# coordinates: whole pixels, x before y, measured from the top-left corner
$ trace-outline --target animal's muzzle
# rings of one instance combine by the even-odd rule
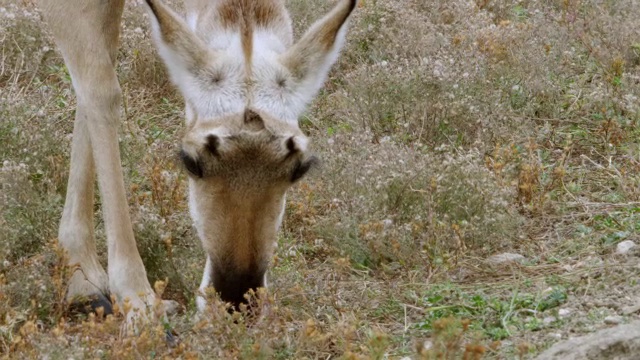
[[[231,303],[237,309],[241,303],[247,303],[245,296],[250,289],[256,291],[259,287],[264,287],[264,278],[265,270],[259,269],[255,269],[241,270],[225,268],[214,268],[213,280],[212,285],[219,294],[222,301]]]

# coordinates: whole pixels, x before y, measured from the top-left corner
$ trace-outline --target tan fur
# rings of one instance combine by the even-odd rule
[[[326,52],[334,46],[336,37],[342,25],[351,13],[356,2],[343,1],[327,15],[322,23],[309,30],[300,41],[295,44],[283,59],[283,63],[287,66],[295,77],[300,78],[311,69],[318,65],[313,61],[314,54]]]
[[[254,24],[254,1],[245,0],[240,2],[240,8],[242,13],[241,26],[240,33],[241,31],[241,40],[245,63],[245,67],[246,79],[249,81],[252,77],[252,56],[253,46]]]
[[[190,67],[195,70],[205,68],[209,58],[213,55],[205,50],[205,46],[199,38],[195,36],[188,30],[183,21],[177,18],[176,14],[172,11],[162,2],[150,2],[152,10],[159,22],[162,35],[166,42],[173,45],[176,50],[184,52],[187,56],[183,57],[192,60]]]
[[[280,26],[286,22],[285,10],[279,2],[271,0],[224,0],[218,5],[217,10],[222,28],[228,30],[238,30],[241,34],[241,40],[245,63],[245,69],[247,76],[247,84],[251,85],[252,61],[253,39],[254,32],[256,28],[268,28],[273,25]]]
[[[301,164],[310,160],[308,152],[290,148],[291,139],[307,140],[299,128],[252,110],[248,110],[243,114],[237,114],[207,121],[200,121],[183,138],[183,150],[199,161],[203,176],[190,178],[190,190],[200,195],[190,201],[192,210],[205,215],[206,221],[197,226],[204,249],[219,271],[229,274],[264,273],[273,254],[279,216],[283,209],[285,194],[292,183],[291,176]],[[218,133],[214,152],[205,144],[210,133]]]
[[[142,307],[144,302],[152,301],[154,297],[135,243],[126,198],[117,137],[117,130],[121,101],[121,92],[115,72],[115,63],[119,33],[119,23],[125,1],[41,0],[40,7],[51,28],[73,80],[78,99],[72,149],[71,167],[66,200],[60,227],[59,241],[69,252],[70,262],[80,264],[80,269],[74,273],[69,286],[68,299],[79,296],[111,292],[120,299],[129,297],[135,307]],[[97,172],[102,202],[109,255],[109,277],[98,261],[93,238],[93,185],[95,172]]]
[[[125,0],[39,0],[42,12],[50,26],[71,75],[78,100],[71,155],[71,166],[66,199],[59,232],[60,242],[68,252],[71,263],[81,265],[71,278],[67,299],[98,293],[113,293],[119,301],[129,297],[134,308],[142,309],[156,300],[137,249],[129,216],[120,158],[117,131],[122,95],[115,71],[120,21]],[[316,162],[306,149],[307,139],[295,123],[276,118],[260,110],[248,108],[242,113],[221,116],[212,119],[193,112],[182,143],[183,160],[190,172],[190,203],[199,234],[208,256],[207,269],[211,268],[215,279],[232,294],[237,279],[250,288],[264,285],[261,279],[271,258],[287,189]],[[169,64],[186,67],[176,78],[184,77],[185,72],[197,78],[192,87],[222,80],[229,74],[216,73],[215,60],[221,50],[207,47],[218,33],[230,30],[240,33],[244,65],[245,87],[247,106],[251,106],[254,36],[258,30],[276,37],[283,46],[290,47],[292,40],[291,22],[282,0],[185,0],[189,24],[159,0],[147,0],[155,25]],[[309,73],[326,50],[332,47],[338,32],[355,4],[355,0],[341,0],[340,4],[283,56],[282,63],[295,74]],[[103,269],[97,257],[93,231],[93,188],[97,173],[108,245],[108,273]],[[197,100],[186,97],[187,108],[195,109]],[[202,287],[212,283],[206,271]],[[241,294],[230,295],[235,302]]]
[[[240,27],[243,22],[251,22],[260,27],[267,27],[283,18],[283,12],[286,11],[278,2],[270,0],[225,0],[218,6],[218,10],[220,17],[222,26],[228,28],[233,28]]]
[[[223,29],[230,30],[236,30],[240,32],[243,51],[245,60],[246,67],[250,72],[251,66],[251,54],[253,46],[252,42],[253,28],[253,23],[254,2],[249,0],[243,0],[237,1],[228,0],[222,2],[217,8],[221,25]]]

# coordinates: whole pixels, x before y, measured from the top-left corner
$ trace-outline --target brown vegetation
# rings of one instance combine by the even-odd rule
[[[610,299],[620,306],[633,304],[640,295],[637,261],[613,256],[614,245],[623,240],[640,240],[640,5],[635,1],[568,1],[555,0],[507,1],[361,0],[351,27],[348,43],[325,88],[301,122],[323,164],[321,169],[297,186],[290,195],[267,292],[252,295],[263,312],[230,314],[212,294],[209,312],[197,316],[193,302],[205,258],[186,211],[186,176],[177,164],[177,144],[183,131],[183,103],[169,82],[149,39],[148,23],[135,0],[126,4],[118,71],[125,96],[120,139],[136,239],[151,282],[161,280],[156,290],[184,305],[185,310],[165,322],[141,327],[135,338],[121,334],[121,317],[81,316],[70,313],[63,302],[68,269],[55,240],[64,197],[75,99],[67,72],[34,5],[27,1],[0,1],[0,357],[99,358],[367,358],[459,359],[529,357],[566,334],[593,331],[614,308],[598,303]],[[329,2],[287,1],[297,30],[304,29],[330,6]],[[482,259],[499,252],[518,252],[527,258],[523,264],[494,267]],[[171,348],[164,339],[167,328],[177,333],[181,343]],[[566,320],[555,315],[560,306],[570,307],[578,315]],[[103,224],[95,223],[100,252],[105,253]]]

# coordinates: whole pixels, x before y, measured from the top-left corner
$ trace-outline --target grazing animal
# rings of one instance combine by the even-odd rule
[[[344,42],[347,21],[358,0],[339,0],[333,9],[309,29],[299,41],[293,42],[291,20],[282,0],[185,0],[186,20],[159,0],[146,0],[156,46],[172,80],[184,98],[186,109],[186,134],[179,154],[189,175],[189,203],[190,213],[207,256],[200,290],[213,286],[224,301],[238,305],[247,291],[266,285],[265,274],[274,250],[277,233],[283,215],[286,190],[318,162],[309,152],[307,138],[299,128],[297,120],[321,87]],[[93,307],[104,306],[107,313],[113,310],[107,294],[112,294],[119,303],[128,298],[133,308],[142,309],[157,302],[136,245],[128,210],[119,152],[117,131],[122,95],[115,70],[120,24],[125,0],[39,0],[42,13],[48,22],[71,76],[77,99],[67,194],[59,231],[59,241],[68,253],[70,264],[79,264],[70,281],[66,299],[88,299]],[[93,229],[94,183],[97,173],[108,246],[108,272],[98,262]],[[197,300],[200,310],[207,304],[200,295]]]

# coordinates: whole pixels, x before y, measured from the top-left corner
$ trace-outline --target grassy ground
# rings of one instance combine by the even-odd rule
[[[163,297],[178,300],[186,310],[168,320],[181,339],[179,347],[167,347],[161,325],[142,328],[139,337],[124,337],[120,332],[121,318],[83,318],[68,313],[63,303],[67,270],[55,240],[65,192],[75,99],[67,71],[31,1],[0,0],[0,301],[0,357],[85,358],[341,358],[350,359],[413,358],[529,358],[559,340],[605,327],[604,317],[618,314],[624,322],[639,315],[625,309],[640,302],[638,251],[627,256],[615,255],[615,245],[624,240],[640,240],[640,4],[633,0],[551,0],[509,1],[363,0],[357,10],[346,47],[324,90],[300,122],[310,136],[324,167],[291,191],[270,279],[270,290],[256,298],[266,309],[258,320],[228,315],[213,298],[210,313],[197,317],[193,297],[205,260],[185,207],[186,178],[176,163],[176,151],[182,131],[183,103],[169,83],[149,39],[149,28],[141,7],[131,0],[126,7],[118,70],[125,98],[120,137],[129,201],[138,243],[151,281],[169,280]],[[331,5],[327,1],[288,0],[298,34]],[[522,264],[490,265],[486,257],[503,251],[525,255]],[[101,252],[105,250],[99,200],[96,206],[96,232]]]

